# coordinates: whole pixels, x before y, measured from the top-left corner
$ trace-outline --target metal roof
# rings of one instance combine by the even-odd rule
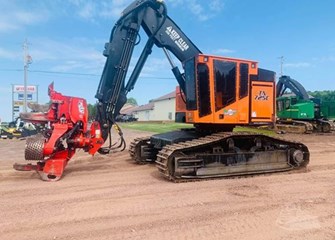
[[[160,97],[156,99],[152,100],[153,102],[160,101],[173,98],[176,98],[176,92],[174,91],[172,92],[167,94]]]
[[[150,102],[150,103],[143,105],[139,106],[134,109],[133,109],[132,113],[133,112],[148,110],[153,110],[154,108],[154,102]]]

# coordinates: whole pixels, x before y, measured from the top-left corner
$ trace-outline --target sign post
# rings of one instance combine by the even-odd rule
[[[25,87],[24,85],[16,84],[12,84],[12,120],[14,121],[18,114],[16,113],[20,112],[20,108],[23,108],[23,112],[29,100],[29,102],[34,102],[38,103],[38,86],[36,85],[28,85]],[[24,111],[27,111],[27,107],[26,110]]]
[[[32,62],[32,58],[28,53],[28,43],[27,39],[26,39],[23,45],[24,55],[24,101],[23,112],[27,112],[27,71],[30,63],[31,64]]]

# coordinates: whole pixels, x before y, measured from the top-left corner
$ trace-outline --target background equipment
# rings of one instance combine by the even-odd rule
[[[321,105],[324,103],[320,100],[309,95],[303,86],[297,81],[287,76],[282,76],[277,83],[276,92],[277,116],[276,129],[289,132],[301,133],[322,132],[330,132],[335,130],[335,125],[333,121],[329,121],[324,115],[322,110],[327,110],[324,108],[330,109],[331,104]],[[326,112],[329,116],[330,111]],[[290,89],[290,93],[286,92]]]

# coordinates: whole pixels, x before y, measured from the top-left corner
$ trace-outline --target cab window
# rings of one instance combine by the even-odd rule
[[[214,66],[215,88],[215,107],[216,111],[217,111],[232,103],[236,101],[236,63],[234,62],[230,62],[219,60],[214,60]]]

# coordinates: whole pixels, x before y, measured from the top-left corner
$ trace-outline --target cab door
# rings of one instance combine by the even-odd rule
[[[275,100],[275,90],[274,92],[275,87],[274,82],[256,81],[252,81],[251,88],[251,107],[250,118],[252,123],[272,122],[274,121],[275,111],[275,104],[274,106]]]

